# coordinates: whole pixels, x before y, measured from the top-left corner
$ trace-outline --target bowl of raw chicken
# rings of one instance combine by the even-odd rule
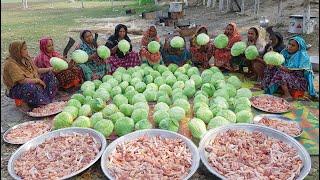
[[[76,175],[82,172],[94,164],[101,156],[106,146],[106,139],[102,134],[92,129],[72,127],[73,128],[66,128],[53,131],[37,137],[29,141],[16,150],[10,158],[8,164],[8,173],[15,179],[67,179]]]
[[[241,124],[228,125],[213,129],[207,132],[201,140],[199,146],[199,151],[201,160],[210,172],[221,179],[303,179],[307,176],[311,168],[311,160],[310,156],[304,147],[300,143],[290,136],[279,131],[260,125],[239,123]]]
[[[101,166],[104,173],[110,180],[123,179],[188,179],[195,173],[199,166],[200,158],[197,148],[191,140],[177,133],[165,130],[155,129],[151,129],[147,130],[142,130],[127,134],[119,138],[110,144],[107,147],[101,158]]]

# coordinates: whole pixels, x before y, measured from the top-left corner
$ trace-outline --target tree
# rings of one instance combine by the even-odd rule
[[[27,9],[28,7],[27,0],[22,0],[22,5],[24,9]]]

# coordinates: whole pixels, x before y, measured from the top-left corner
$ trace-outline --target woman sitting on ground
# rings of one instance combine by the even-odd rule
[[[21,100],[25,103],[31,107],[37,107],[41,105],[45,105],[51,103],[55,96],[58,90],[58,82],[53,73],[51,72],[53,68],[37,68],[30,56],[29,56],[26,43],[25,41],[15,41],[10,44],[9,49],[9,55],[6,59],[4,64],[3,77],[4,83],[7,89],[7,96],[13,99],[17,100]]]
[[[191,58],[191,54],[190,53],[187,49],[185,43],[183,48],[175,48],[171,47],[170,43],[171,39],[175,36],[172,35],[171,37],[167,36],[165,40],[165,43],[161,53],[162,55],[163,60],[166,66],[172,63],[176,64],[179,66],[181,66],[188,62]]]
[[[65,70],[58,72],[54,72],[55,75],[59,82],[60,89],[61,88],[65,90],[70,88],[79,86],[82,82],[82,74],[81,69],[75,66],[73,61],[72,60],[69,64],[69,68]],[[54,47],[52,38],[42,38],[40,41],[40,52],[34,61],[35,65],[39,68],[49,68],[51,67],[50,60],[52,57],[56,57],[66,60],[60,54],[60,53],[54,50]]]
[[[137,66],[141,64],[138,53],[137,53],[132,50],[132,46],[131,41],[127,34],[128,30],[126,26],[122,24],[118,24],[115,28],[115,30],[114,34],[109,37],[106,43],[106,45],[111,51],[111,55],[108,60],[108,63],[110,67],[110,73],[112,73],[119,67],[125,67],[125,68]],[[130,48],[129,52],[125,54],[119,50],[118,45],[119,41],[123,40],[123,39],[128,41],[130,44]]]
[[[291,98],[291,94],[298,91],[303,92],[308,91],[309,95],[314,98],[318,98],[318,94],[315,91],[313,83],[314,75],[312,70],[312,66],[310,62],[310,58],[306,50],[307,47],[304,39],[299,36],[296,36],[289,40],[288,47],[281,52],[285,59],[284,64],[278,68],[276,67],[269,67],[266,69],[264,78],[262,82],[263,87],[266,93],[271,94],[275,93],[280,87],[284,94],[283,97],[286,98]]]
[[[215,48],[214,53],[214,62],[215,66],[231,71],[233,69],[230,62],[232,57],[231,54],[231,49],[234,44],[235,43],[241,41],[241,36],[239,32],[235,23],[229,23],[225,29],[224,33],[228,38],[228,44],[226,48],[222,49]]]
[[[274,32],[272,28],[274,27],[271,26],[267,28],[266,29],[267,33],[268,31],[269,37],[269,41],[268,45],[271,47],[269,48],[266,47],[266,51],[268,51],[272,50],[279,53],[285,48],[285,45],[283,41],[283,36],[278,32]]]
[[[199,68],[201,68],[205,69],[209,68],[209,61],[210,59],[213,55],[213,46],[212,42],[207,43],[206,45],[201,45],[203,46],[198,45],[196,41],[198,35],[202,33],[204,33],[208,35],[208,31],[206,27],[204,26],[200,26],[195,35],[191,38],[190,43],[190,50],[192,58],[191,57],[193,65]]]
[[[148,48],[148,44],[152,41],[156,41],[160,43],[160,39],[157,33],[156,27],[154,25],[150,26],[148,30],[145,32],[141,41],[141,45],[140,56],[143,63],[147,63],[150,65],[159,64],[163,64],[161,54],[160,52],[154,53],[154,54],[149,52],[147,46]]]
[[[81,44],[80,42],[79,46],[75,49],[80,49],[84,51],[88,54],[89,57],[87,62],[82,64],[77,64],[81,69],[83,73],[84,79],[85,81],[89,81],[98,79],[102,79],[103,76],[107,74],[107,69],[106,60],[101,59],[97,54],[97,50],[98,44],[97,46],[96,40],[94,40],[92,32],[88,30],[85,30],[80,33]]]

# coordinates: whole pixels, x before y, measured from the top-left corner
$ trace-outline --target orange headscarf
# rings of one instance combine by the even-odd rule
[[[231,25],[233,28],[233,32],[232,34],[228,36],[229,39],[228,46],[226,47],[231,48],[234,43],[241,41],[241,36],[238,30],[237,25],[233,22],[232,22],[227,25]]]
[[[145,31],[143,37],[141,41],[141,46],[145,46],[144,47],[148,46],[149,42],[154,41],[160,42],[160,39],[158,35],[157,35],[153,37],[151,37],[150,32],[151,27],[157,28],[153,25],[149,27],[147,31]]]

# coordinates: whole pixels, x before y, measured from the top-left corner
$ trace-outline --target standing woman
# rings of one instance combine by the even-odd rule
[[[150,26],[148,30],[145,32],[141,41],[141,46],[140,55],[142,62],[146,62],[150,65],[158,64],[162,64],[163,62],[162,63],[161,53],[159,52],[153,54],[149,52],[147,48],[149,43],[152,41],[155,41],[160,43],[160,38],[157,34],[157,31],[155,26],[153,25],[151,26]]]
[[[222,49],[215,48],[214,55],[214,62],[215,66],[220,67],[218,68],[223,68],[230,71],[230,70],[234,70],[233,69],[230,62],[232,57],[231,54],[231,49],[234,44],[235,43],[241,41],[241,36],[239,32],[235,23],[231,22],[225,29],[224,33],[228,38],[228,44],[226,48]]]
[[[305,41],[299,35],[289,40],[288,47],[281,52],[285,59],[284,64],[278,68],[270,68],[270,71],[266,72],[265,76],[262,82],[262,84],[266,93],[271,94],[275,93],[280,87],[283,92],[283,98],[291,98],[291,94],[295,94],[295,92],[303,92],[308,91],[309,95],[314,99],[318,99],[318,95],[315,90],[313,82],[314,78],[314,73],[313,75],[312,67],[309,56],[306,50],[307,48]]]
[[[204,26],[200,26],[202,27],[199,27],[195,35],[191,38],[190,45],[190,50],[192,58],[192,62],[194,66],[205,69],[209,68],[209,62],[210,58],[213,56],[214,50],[213,52],[214,48],[213,43],[209,41],[206,45],[203,45],[201,46],[197,44],[196,39],[199,34],[204,33],[208,35],[208,31],[206,27]]]
[[[8,93],[8,97],[17,100],[21,100],[27,104],[32,107],[37,107],[41,105],[45,105],[51,103],[55,96],[58,90],[57,86],[58,82],[53,73],[51,72],[52,68],[38,68],[34,63],[28,53],[27,46],[25,41],[15,41],[10,44],[9,49],[9,55],[6,59],[4,64],[3,77],[4,83],[6,87]]]
[[[87,53],[89,57],[87,62],[82,64],[78,64],[78,65],[82,70],[84,78],[85,81],[89,81],[98,79],[102,79],[102,78],[106,73],[107,75],[107,69],[106,60],[101,59],[97,54],[96,49],[97,51],[97,44],[94,39],[93,36],[92,32],[89,30],[85,30],[80,33],[81,44],[76,48],[82,50],[86,52]]]
[[[127,34],[128,30],[126,26],[122,24],[118,24],[115,28],[115,30],[114,34],[109,37],[106,43],[106,45],[111,51],[111,55],[108,60],[108,63],[110,67],[110,71],[111,75],[118,67],[125,67],[125,68],[137,66],[141,64],[138,53],[132,51],[132,46],[131,41]],[[118,45],[119,41],[123,40],[123,39],[127,40],[130,44],[130,48],[129,52],[125,54],[119,50]]]
[[[61,88],[65,90],[74,87],[78,86],[83,82],[81,69],[75,66],[74,62],[72,60],[69,64],[69,68],[65,70],[58,72],[54,72],[55,75],[59,82],[60,89]],[[52,38],[42,38],[40,41],[40,52],[34,61],[36,66],[39,68],[49,68],[51,67],[50,60],[52,57],[57,57],[61,59],[64,59],[59,52],[55,51]]]

